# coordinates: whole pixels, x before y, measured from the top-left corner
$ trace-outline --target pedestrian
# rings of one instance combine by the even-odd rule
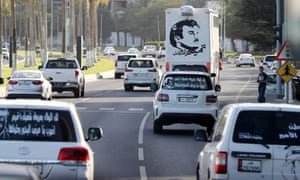
[[[258,86],[258,102],[265,102],[265,93],[266,87],[268,76],[264,71],[264,67],[262,66],[259,67],[259,72],[257,80]]]

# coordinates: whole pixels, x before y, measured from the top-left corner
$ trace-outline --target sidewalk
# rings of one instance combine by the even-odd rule
[[[111,71],[103,72],[95,74],[90,74],[85,76],[86,83],[87,82],[95,81],[99,79],[114,78],[114,70]],[[0,87],[0,98],[6,97],[5,96],[5,92],[6,88],[4,87]]]

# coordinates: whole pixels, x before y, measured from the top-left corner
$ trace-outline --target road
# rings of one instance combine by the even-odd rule
[[[82,121],[85,131],[87,126],[99,126],[103,128],[104,132],[104,137],[99,141],[90,143],[95,153],[95,179],[114,180],[168,180],[172,179],[181,180],[190,180],[195,179],[195,169],[196,161],[199,151],[203,148],[204,144],[193,140],[193,134],[194,130],[202,127],[197,125],[175,125],[167,126],[163,134],[154,134],[152,130],[153,123],[152,114],[152,100],[155,94],[148,88],[135,88],[135,92],[125,92],[123,88],[123,79],[117,79],[107,78],[94,81],[88,83],[86,89],[86,97],[75,100],[72,93],[66,93],[55,96],[55,100],[72,102],[75,103]],[[257,94],[257,90],[256,77],[258,72],[258,68],[245,67],[237,68],[232,64],[224,64],[224,68],[221,74],[221,83],[222,89],[219,96],[219,107],[221,108],[226,104],[238,102],[256,102]]]

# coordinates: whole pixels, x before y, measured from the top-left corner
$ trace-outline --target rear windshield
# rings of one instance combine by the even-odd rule
[[[173,75],[168,75],[163,79],[162,83],[162,87],[163,89],[174,90],[211,90],[212,88],[212,86],[210,78],[208,76],[196,75],[184,75],[178,74],[180,75],[171,74]]]
[[[265,59],[265,61],[271,62],[275,61],[275,56],[267,56]]]
[[[239,143],[267,144],[286,145],[300,145],[300,113],[295,112],[271,111],[242,111],[239,115],[235,127],[234,132],[233,141]]]
[[[25,109],[19,109],[0,109],[0,140],[18,140],[22,141],[26,140],[31,141],[76,141],[72,120],[69,111],[48,110],[44,110],[32,109],[31,110]]]
[[[141,68],[154,67],[153,62],[152,60],[133,60],[129,62],[128,67],[137,68]]]
[[[117,61],[127,61],[131,58],[136,58],[136,56],[134,55],[121,55],[123,56],[118,56]]]
[[[48,62],[46,66],[46,68],[61,68],[66,69],[66,68],[70,69],[74,69],[78,68],[78,67],[75,61],[73,60],[64,60],[66,59],[62,60],[58,59],[59,60],[48,60]]]
[[[207,68],[206,66],[198,65],[176,65],[173,67],[173,71],[191,71],[204,72],[208,72]]]

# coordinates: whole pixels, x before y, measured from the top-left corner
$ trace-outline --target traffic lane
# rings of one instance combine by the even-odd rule
[[[238,68],[233,64],[224,64],[223,67],[220,78],[221,90],[218,97],[219,103],[219,109],[223,108],[226,104],[241,102],[257,102],[257,86],[256,79],[258,74],[258,70],[257,67],[251,67],[245,66]]]
[[[140,123],[143,117],[148,113],[140,109],[120,108],[126,106],[127,103],[117,103],[116,101],[115,106],[121,107],[117,110],[113,110],[108,108],[100,108],[102,107],[113,106],[109,103],[99,103],[95,111],[95,103],[86,104],[85,108],[92,106],[94,107],[82,109],[82,104],[77,104],[81,106],[78,110],[84,127],[91,126],[98,126],[103,128],[104,134],[102,139],[96,143],[92,142],[90,144],[95,153],[95,179],[118,179],[122,178],[129,179],[140,179],[140,174],[139,167],[140,163],[138,157],[139,157],[138,140]],[[139,108],[143,107],[143,103],[140,103]]]

